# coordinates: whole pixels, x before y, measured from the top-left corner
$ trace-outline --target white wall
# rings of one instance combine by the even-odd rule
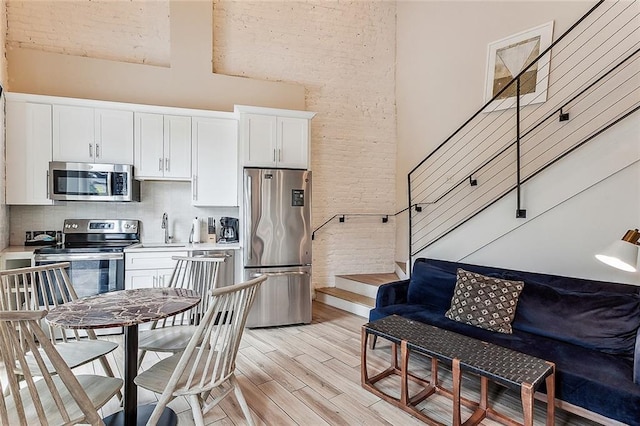
[[[527,209],[527,219],[515,219],[515,194],[507,196],[445,237],[421,252],[419,256],[563,275],[631,283],[640,285],[640,274],[627,273],[608,266],[596,260],[594,255],[622,236],[627,230],[640,227],[640,119],[636,117],[622,122],[560,161],[524,185],[522,191],[524,205]]]
[[[640,276],[621,273],[598,262],[592,257],[594,253],[622,235],[628,229],[640,226],[640,132],[637,114],[525,185],[523,192],[527,220],[515,220],[515,199],[507,197],[420,254],[431,257],[606,280],[640,283]],[[398,111],[397,204],[406,205],[406,173],[482,106],[487,46],[490,42],[549,21],[555,20],[554,39],[560,35],[592,6],[592,2],[398,2],[398,38],[397,97]],[[397,258],[407,258],[407,229],[399,225]]]

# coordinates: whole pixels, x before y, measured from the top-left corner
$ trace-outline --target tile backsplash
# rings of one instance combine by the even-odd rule
[[[221,216],[238,217],[239,209],[235,207],[195,207],[191,205],[191,184],[187,182],[141,181],[141,201],[128,203],[110,202],[61,202],[51,206],[10,206],[10,245],[24,245],[25,231],[38,230],[61,230],[64,219],[71,218],[100,219],[136,219],[141,221],[141,240],[148,242],[162,242],[164,237],[164,232],[161,228],[162,213],[167,212],[169,219],[169,234],[173,236],[173,242],[188,242],[193,217],[201,217],[206,225],[206,217],[214,217],[217,225]]]

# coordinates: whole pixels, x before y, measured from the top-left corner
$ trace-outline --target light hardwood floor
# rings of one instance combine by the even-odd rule
[[[257,424],[276,425],[419,425],[424,423],[366,391],[360,386],[360,328],[367,321],[362,318],[314,301],[313,324],[273,328],[246,330],[237,359],[237,376]],[[235,399],[231,396],[207,414],[206,419],[210,425],[236,425],[245,423]],[[519,395],[493,385],[490,390],[493,403],[496,408],[521,420]],[[421,408],[431,416],[446,424],[451,424],[451,401],[444,397],[436,396],[421,404]],[[381,370],[387,366],[390,358],[390,345],[380,339],[375,351],[369,351],[371,369]],[[178,413],[180,426],[193,424],[188,404],[182,397],[169,404]],[[556,425],[596,425],[589,421],[562,411],[558,410]],[[477,400],[479,380],[471,377],[464,379],[463,395]],[[535,425],[544,425],[545,405],[536,402]],[[122,374],[122,352],[119,347],[111,356],[112,364]],[[139,404],[151,403],[157,400],[156,395],[139,389]],[[114,399],[103,408],[103,415],[107,415],[119,409],[118,402]],[[428,362],[412,361],[416,370],[427,374]],[[158,361],[157,354],[149,353],[142,368]],[[399,382],[388,379],[388,390],[399,388]],[[442,368],[441,378],[450,384],[450,374]],[[492,420],[484,420],[482,425],[496,425]],[[100,366],[95,364],[95,372],[102,374]],[[121,342],[121,335],[109,337]]]

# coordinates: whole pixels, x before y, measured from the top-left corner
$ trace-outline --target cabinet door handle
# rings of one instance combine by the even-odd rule
[[[159,158],[159,167],[158,171],[162,171],[163,169],[163,159],[161,158]]]
[[[95,149],[95,156],[96,158],[100,158],[100,145],[97,143],[96,142]]]
[[[89,143],[89,156],[90,158],[93,157],[93,144],[91,143]]]
[[[46,197],[50,199],[51,198],[50,189],[50,177],[49,170],[47,170],[46,173]]]
[[[157,287],[157,277],[155,276],[153,276],[153,281],[152,285],[153,287]]]
[[[277,161],[276,160],[276,149],[274,149],[273,152],[273,162]]]
[[[281,149],[278,149],[278,161],[281,162],[282,160]]]
[[[165,171],[170,171],[170,162],[169,158],[165,158]]]
[[[197,177],[195,174],[192,178],[192,198],[195,202],[197,199]]]

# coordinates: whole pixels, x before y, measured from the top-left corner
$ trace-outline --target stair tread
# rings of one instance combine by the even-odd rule
[[[369,307],[375,307],[375,299],[352,292],[345,290],[333,287],[324,287],[322,288],[316,288],[316,292],[318,292],[326,294],[355,303],[357,303]]]
[[[399,277],[394,273],[378,273],[374,274],[364,274],[342,275],[335,275],[337,277],[371,285],[378,286],[399,280]]]

